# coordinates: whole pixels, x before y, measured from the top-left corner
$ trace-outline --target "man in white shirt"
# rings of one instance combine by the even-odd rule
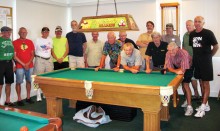
[[[53,71],[53,64],[51,54],[51,50],[53,46],[53,44],[52,39],[48,37],[49,35],[49,31],[50,31],[48,27],[43,27],[41,32],[42,36],[43,37],[38,38],[34,44],[35,44],[35,59],[34,74],[41,74],[47,72]],[[41,96],[41,92],[39,88],[37,91],[37,101],[42,101]]]
[[[85,53],[85,59],[86,57],[85,63],[86,67],[93,68],[95,68],[99,66],[102,55],[103,47],[104,47],[104,43],[98,39],[99,35],[99,33],[97,32],[93,32],[91,33],[93,38],[93,39],[89,41],[88,40],[87,47]]]

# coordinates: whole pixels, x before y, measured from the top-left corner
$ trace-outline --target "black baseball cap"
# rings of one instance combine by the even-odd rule
[[[48,31],[49,32],[50,31],[48,27],[43,27],[41,31],[42,32]]]

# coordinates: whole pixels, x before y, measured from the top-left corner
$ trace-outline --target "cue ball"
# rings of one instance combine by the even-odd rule
[[[24,126],[20,128],[20,131],[28,131],[28,128],[25,126]]]

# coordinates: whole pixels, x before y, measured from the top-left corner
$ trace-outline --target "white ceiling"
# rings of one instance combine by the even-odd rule
[[[90,5],[96,5],[98,1],[98,0],[31,0],[34,1],[44,3],[56,5],[63,6],[75,6]],[[114,0],[99,0],[99,5],[100,4],[105,4],[114,3]],[[143,0],[116,0],[116,3],[130,2],[139,1],[145,1]]]

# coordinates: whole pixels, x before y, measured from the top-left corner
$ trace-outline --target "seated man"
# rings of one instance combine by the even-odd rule
[[[182,49],[181,49],[177,46],[175,42],[172,42],[168,44],[168,52],[166,53],[165,66],[168,70],[169,71],[178,74],[184,74],[184,78],[182,82],[183,88],[185,89],[186,93],[187,101],[188,105],[185,112],[185,116],[191,116],[193,112],[193,109],[191,105],[191,91],[189,85],[190,82],[193,75],[193,70],[189,68],[192,62],[192,58],[191,57],[186,50]]]
[[[107,36],[108,40],[105,43],[103,49],[102,57],[100,63],[100,64],[96,69],[95,67],[95,71],[98,71],[99,69],[104,67],[105,60],[107,55],[109,55],[110,59],[109,65],[110,63],[110,68],[114,70],[115,71],[119,71],[120,65],[120,57],[121,47],[122,45],[120,41],[116,40],[116,37],[114,32],[113,31],[109,31],[111,32],[108,32]]]
[[[167,47],[168,43],[166,42],[161,41],[161,36],[159,32],[153,32],[151,35],[151,36],[153,40],[153,42],[150,42],[148,45],[148,47],[145,53],[146,57],[146,73],[150,73],[153,70],[162,70],[164,66],[166,53],[167,51]],[[151,64],[151,57],[153,62],[152,67],[150,66]]]
[[[123,50],[121,52],[121,63],[124,69],[133,72],[131,73],[135,73],[139,72],[140,68],[142,64],[142,60],[143,61],[139,50],[135,49],[132,43],[125,43],[123,46]]]

